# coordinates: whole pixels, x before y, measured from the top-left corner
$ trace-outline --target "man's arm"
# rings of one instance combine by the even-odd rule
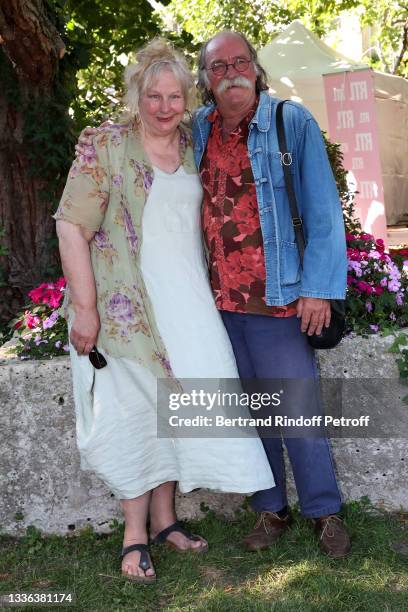
[[[301,296],[298,305],[298,316],[302,318],[302,330],[309,334],[320,333],[323,325],[328,326],[330,322],[330,299],[344,299],[346,289],[347,261],[344,223],[342,209],[336,185],[328,158],[325,145],[319,126],[313,118],[309,115],[298,145],[302,215],[307,245],[305,251],[300,292]]]

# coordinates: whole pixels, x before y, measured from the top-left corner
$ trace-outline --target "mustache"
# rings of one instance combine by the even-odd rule
[[[228,89],[234,86],[238,86],[250,89],[253,87],[252,83],[244,76],[239,75],[231,79],[223,79],[218,86],[216,91],[219,95],[224,92]]]

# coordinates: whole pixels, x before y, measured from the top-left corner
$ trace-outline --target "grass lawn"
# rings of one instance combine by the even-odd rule
[[[254,553],[244,552],[239,543],[241,538],[254,525],[255,515],[245,510],[231,523],[217,517],[210,511],[203,520],[190,522],[189,527],[209,540],[210,550],[203,555],[181,554],[156,545],[150,548],[158,578],[156,584],[148,586],[135,585],[121,578],[118,554],[121,548],[123,526],[116,526],[111,535],[97,535],[88,530],[78,536],[44,537],[32,527],[22,539],[0,536],[0,594],[16,591],[29,592],[74,592],[77,600],[71,609],[82,610],[192,611],[213,612],[273,612],[341,612],[363,612],[408,611],[408,557],[402,554],[408,547],[408,529],[403,517],[375,513],[367,503],[352,502],[345,507],[344,517],[353,541],[353,552],[348,559],[333,561],[320,554],[311,526],[296,513],[294,527],[277,545],[265,551]],[[13,609],[35,610],[39,607],[26,606]],[[395,552],[393,546],[400,544],[401,552]],[[48,609],[62,609],[49,605]]]

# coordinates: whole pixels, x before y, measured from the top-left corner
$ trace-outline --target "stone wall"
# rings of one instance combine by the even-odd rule
[[[21,534],[27,525],[33,525],[48,533],[64,533],[82,528],[90,523],[96,530],[108,530],[111,518],[121,518],[119,504],[101,482],[89,472],[81,472],[75,442],[74,414],[69,362],[68,358],[58,358],[47,361],[21,361],[5,357],[4,350],[0,363],[0,421],[1,443],[0,466],[0,533]],[[402,402],[402,397],[408,393],[408,389],[400,384],[394,356],[386,351],[393,339],[374,336],[368,338],[347,338],[335,350],[319,352],[319,361],[322,377],[332,378],[378,380],[374,394],[372,387],[367,387],[365,412],[377,412],[382,405],[385,431],[367,439],[344,438],[331,440],[341,490],[346,501],[368,496],[373,503],[389,510],[408,509],[407,470],[408,459],[407,438],[408,406]],[[216,493],[205,490],[199,490],[187,495],[178,495],[177,501],[180,518],[199,517],[201,501],[216,512],[231,515],[243,502],[242,496]],[[293,483],[290,477],[289,488],[291,500],[295,499]]]

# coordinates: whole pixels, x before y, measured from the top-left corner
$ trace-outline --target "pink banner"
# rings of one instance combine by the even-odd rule
[[[372,69],[324,75],[324,82],[330,139],[341,144],[344,157],[344,165],[348,172],[348,182],[350,189],[357,192],[355,198],[355,211],[361,222],[363,230],[373,235],[377,238],[382,238],[387,246],[387,231],[383,190],[381,166],[379,154],[375,107],[374,88],[374,78]]]

